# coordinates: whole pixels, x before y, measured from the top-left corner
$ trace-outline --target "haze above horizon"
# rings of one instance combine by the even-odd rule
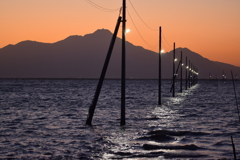
[[[232,64],[236,66],[240,66],[240,49],[239,45],[240,39],[240,0],[213,0],[209,1],[175,0],[170,1],[166,0],[153,0],[147,1],[131,0],[127,0],[127,28],[131,28],[131,32],[127,36],[127,41],[153,51],[158,52],[158,39],[159,35],[158,30],[159,26],[162,26],[162,35],[163,33],[162,44],[163,48],[167,53],[173,49],[173,42],[175,42],[177,47],[188,48],[197,53],[211,60]],[[1,39],[0,44],[0,49],[9,44],[15,44],[21,41],[30,40],[41,42],[52,43],[66,38],[71,35],[83,35],[92,33],[98,29],[104,28],[113,32],[119,14],[119,10],[122,4],[122,0],[115,1],[107,0],[103,0],[99,1],[95,0],[73,0],[69,1],[61,0],[45,0],[37,1],[27,0],[3,1],[0,1],[0,18],[1,22],[0,31],[0,35]],[[121,39],[121,32],[119,36]]]

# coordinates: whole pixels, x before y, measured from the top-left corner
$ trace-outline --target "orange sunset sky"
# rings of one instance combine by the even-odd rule
[[[162,26],[162,48],[167,52],[173,50],[173,42],[175,42],[177,47],[185,47],[195,52],[200,54],[204,57],[214,61],[218,61],[235,65],[240,67],[240,0],[126,0],[127,6],[127,28],[131,28],[131,32],[127,34],[127,40],[135,45],[143,46],[144,48],[158,52],[158,48],[159,26]],[[0,0],[0,49],[9,44],[15,44],[24,40],[30,40],[42,42],[51,43],[64,39],[71,35],[83,35],[91,33],[99,29],[105,28],[113,32],[119,13],[119,9],[122,5],[122,0]]]

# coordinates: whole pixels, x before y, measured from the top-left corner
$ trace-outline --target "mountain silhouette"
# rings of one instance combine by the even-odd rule
[[[0,49],[0,78],[99,78],[105,59],[112,36],[112,34],[109,30],[103,29],[99,29],[93,33],[82,36],[75,35],[67,37],[66,39],[53,43],[44,43],[33,41],[23,41],[15,45],[9,45]],[[126,41],[126,78],[147,79],[154,79],[158,78],[158,53],[148,50],[147,50],[140,46],[136,46]],[[229,79],[231,70],[235,73],[240,75],[240,67],[238,67],[224,63],[211,61],[194,52],[193,52],[186,48],[176,48],[176,56],[179,60],[181,50],[183,53],[183,60],[184,64],[186,55],[188,58],[199,71],[199,78],[204,79],[209,79],[209,72],[214,77],[220,79],[223,71],[228,74]],[[107,72],[106,78],[121,78],[121,39],[117,37]],[[172,63],[173,51],[162,54],[162,78],[167,79],[172,77]],[[183,72],[185,75],[185,66]]]

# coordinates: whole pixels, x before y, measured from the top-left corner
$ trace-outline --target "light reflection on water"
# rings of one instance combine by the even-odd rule
[[[162,97],[163,105],[157,106],[158,81],[154,80],[131,80],[127,81],[126,98],[126,126],[120,127],[120,81],[116,80],[109,80],[105,81],[95,112],[93,120],[93,126],[86,126],[85,123],[87,116],[88,108],[91,103],[96,88],[97,80],[1,80],[0,99],[1,106],[0,119],[1,124],[0,133],[0,158],[39,159],[43,158],[50,159],[109,159],[113,158],[128,159],[211,159],[226,158],[230,159],[233,157],[232,152],[230,136],[233,136],[237,151],[240,146],[240,131],[233,91],[231,82],[222,83],[215,81],[210,82],[204,81],[188,90],[184,90],[183,93],[177,93],[175,97],[171,97],[169,81],[164,81],[162,88]],[[236,83],[238,95],[240,95],[239,83]]]

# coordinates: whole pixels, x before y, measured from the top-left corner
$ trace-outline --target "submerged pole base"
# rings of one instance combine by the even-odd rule
[[[87,119],[86,124],[87,125],[92,125],[92,120],[95,108],[96,107],[92,104],[90,107]]]
[[[231,139],[233,150],[234,160],[237,160],[236,156],[236,152],[235,147],[232,136],[231,135]]]

